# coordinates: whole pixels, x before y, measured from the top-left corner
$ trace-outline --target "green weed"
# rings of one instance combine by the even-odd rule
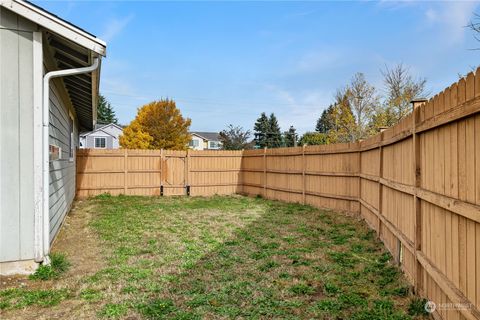
[[[425,306],[428,301],[427,299],[413,298],[410,302],[408,308],[408,314],[412,316],[427,316],[430,314],[426,311]]]
[[[100,291],[92,289],[86,289],[80,292],[80,297],[85,300],[91,302],[101,301],[103,295],[102,294]]]
[[[299,283],[292,286],[289,290],[293,293],[299,295],[307,295],[315,293],[315,287],[314,289],[311,285],[303,283]]]
[[[128,310],[128,306],[124,304],[120,304],[108,303],[100,310],[98,314],[100,317],[111,318],[118,318],[126,314]]]
[[[18,309],[33,305],[44,307],[49,307],[54,306],[58,304],[69,297],[69,291],[65,289],[57,290],[39,290],[17,289],[9,289],[0,291],[0,303],[1,309]]]
[[[34,274],[30,275],[29,279],[36,280],[49,280],[54,278],[58,278],[62,274],[67,271],[70,266],[70,264],[66,258],[65,254],[59,253],[50,253],[51,265],[40,265]]]

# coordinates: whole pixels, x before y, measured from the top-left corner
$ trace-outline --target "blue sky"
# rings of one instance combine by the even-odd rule
[[[333,99],[336,89],[345,85],[355,72],[363,72],[369,81],[382,91],[381,68],[399,63],[407,65],[414,76],[426,77],[429,91],[434,94],[458,80],[458,74],[466,74],[480,63],[480,51],[469,50],[480,46],[466,26],[475,11],[480,13],[479,2],[358,1],[354,2],[221,2],[103,1],[34,1],[39,5],[91,32],[107,42],[108,54],[102,65],[101,92],[111,101],[121,122],[126,125],[134,118],[138,107],[150,101],[164,97],[174,98],[184,115],[192,119],[191,129],[197,131],[220,131],[229,123],[251,129],[261,111],[276,113],[283,131],[293,124],[301,132],[313,130],[317,118]]]

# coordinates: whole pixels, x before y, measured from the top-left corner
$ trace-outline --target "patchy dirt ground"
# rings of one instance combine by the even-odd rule
[[[363,222],[354,217],[304,206],[236,196],[203,198],[165,197],[112,197],[107,195],[76,203],[53,246],[53,251],[64,253],[71,264],[70,270],[55,279],[46,281],[23,278],[3,278],[0,293],[1,319],[90,319],[94,318],[147,319],[216,319],[235,318],[276,319],[410,319],[418,317],[423,307],[421,301],[411,294],[410,286],[381,244]]]
[[[87,201],[77,201],[65,220],[64,224],[54,242],[52,251],[65,253],[71,265],[69,269],[61,278],[43,281],[30,281],[27,276],[8,276],[0,277],[1,290],[17,288],[34,291],[47,291],[58,289],[67,289],[77,294],[82,287],[82,280],[104,267],[105,263],[101,249],[101,241],[98,236],[89,225],[96,213],[96,205]],[[96,318],[96,308],[84,308],[84,301],[73,298],[65,301],[60,305],[48,308],[36,306],[15,310],[0,310],[1,319],[67,319]]]

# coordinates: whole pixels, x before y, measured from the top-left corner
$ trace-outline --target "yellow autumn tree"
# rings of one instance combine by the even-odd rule
[[[183,117],[175,102],[169,99],[154,101],[139,108],[136,118],[124,129],[120,139],[120,144],[122,148],[133,149],[162,149],[183,150],[187,149],[187,145],[191,138],[189,131],[191,120]]]
[[[122,134],[119,139],[122,148],[131,149],[150,149],[150,145],[153,140],[152,136],[146,132],[144,132],[139,124],[135,119],[130,124],[130,125],[124,128]]]
[[[331,128],[327,134],[327,138],[330,143],[341,143],[352,142],[356,140],[356,136],[358,136],[358,126],[355,121],[349,101],[349,93],[348,89],[338,91],[336,95],[336,101],[332,108],[329,112],[330,112],[331,124]]]

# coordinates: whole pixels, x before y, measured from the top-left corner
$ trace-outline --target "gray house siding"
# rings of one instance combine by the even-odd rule
[[[76,164],[75,156],[70,160],[70,113],[69,102],[61,92],[63,89],[60,80],[51,81],[50,90],[50,115],[49,138],[50,144],[58,145],[61,149],[61,159],[50,161],[49,209],[50,225],[50,241],[52,241],[57,233],[75,197],[75,184]],[[73,129],[74,137],[78,136],[77,122],[74,116],[73,123]],[[78,138],[72,139],[76,150]]]
[[[101,137],[106,139],[105,149],[116,149],[120,148],[119,139],[123,131],[121,128],[114,124],[108,124],[106,125],[97,125],[95,130],[90,132],[86,132],[81,135],[80,140],[82,144],[81,148],[95,148],[95,138],[99,138]]]
[[[12,261],[33,259],[34,233],[34,203],[33,122],[33,31],[36,31],[36,25],[5,9],[0,8],[0,177],[0,242],[1,246],[0,255],[0,261]]]
[[[86,136],[86,148],[95,148],[95,138],[98,137],[102,137],[106,138],[106,149],[110,149],[114,148],[114,146],[113,137],[109,135],[101,135],[100,133],[96,133],[96,135],[92,135]],[[116,145],[116,148],[118,148],[118,142]]]

